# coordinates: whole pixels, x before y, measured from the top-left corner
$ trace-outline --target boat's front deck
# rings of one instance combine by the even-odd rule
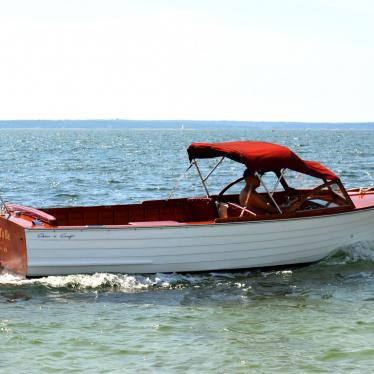
[[[366,189],[362,188],[358,188],[356,189],[352,189],[348,191],[349,195],[357,209],[364,208],[374,207],[374,188],[368,188]]]

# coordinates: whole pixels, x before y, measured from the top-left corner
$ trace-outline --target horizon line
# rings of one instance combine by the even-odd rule
[[[283,120],[279,121],[259,120],[208,120],[204,119],[200,120],[194,119],[142,119],[104,118],[100,118],[92,119],[88,118],[82,119],[73,119],[67,118],[65,119],[0,119],[0,123],[3,122],[71,122],[90,122],[88,121],[97,122],[101,121],[136,122],[204,122],[208,123],[227,122],[237,123],[268,124],[332,124],[330,125],[339,124],[373,124],[374,126],[374,121],[307,121],[294,121],[296,120],[289,121]]]

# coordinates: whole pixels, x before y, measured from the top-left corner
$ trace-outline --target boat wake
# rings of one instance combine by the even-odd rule
[[[209,274],[203,275],[166,274],[160,273],[152,275],[134,275],[122,274],[96,273],[92,275],[81,274],[64,276],[52,276],[30,279],[25,279],[17,275],[7,272],[3,272],[0,276],[0,286],[4,285],[23,286],[34,285],[45,286],[51,288],[77,290],[109,290],[127,292],[133,292],[157,288],[164,289],[182,287],[185,285],[189,285],[201,283],[203,279],[209,277]]]
[[[0,287],[5,286],[40,286],[52,289],[63,289],[73,291],[93,291],[132,292],[138,292],[157,289],[181,289],[189,287],[197,288],[204,287],[214,287],[224,285],[222,284],[240,287],[241,282],[245,279],[256,277],[266,278],[275,273],[281,277],[289,276],[294,270],[272,271],[253,271],[213,272],[189,274],[167,274],[159,273],[151,275],[144,275],[138,274],[134,275],[122,274],[98,273],[91,275],[80,274],[76,275],[60,276],[52,276],[30,279],[23,279],[22,277],[6,272],[0,273]],[[362,243],[352,246],[348,246],[338,250],[317,265],[320,271],[328,272],[330,266],[348,266],[351,264],[359,265],[361,263],[366,265],[374,261],[374,243]],[[304,272],[301,268],[300,273]]]
[[[359,262],[364,261],[370,261],[368,262],[374,261],[374,242],[361,242],[353,245],[343,247],[338,250],[334,252],[328,257],[326,258],[325,262],[329,264],[346,264]]]

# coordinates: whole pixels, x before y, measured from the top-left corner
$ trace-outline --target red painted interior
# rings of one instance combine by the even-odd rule
[[[56,218],[56,221],[59,226],[75,226],[98,225],[127,225],[130,223],[156,221],[171,221],[182,222],[211,221],[218,216],[216,205],[213,199],[205,198],[193,198],[191,199],[182,199],[162,200],[146,201],[140,204],[108,206],[98,206],[55,208],[43,209],[44,212]]]

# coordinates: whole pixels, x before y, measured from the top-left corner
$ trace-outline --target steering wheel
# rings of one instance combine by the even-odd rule
[[[245,177],[241,177],[236,180],[230,183],[221,190],[217,196],[217,201],[220,202],[223,200],[223,196],[227,190],[228,190],[233,186],[238,183],[239,183],[244,180],[245,180]],[[256,213],[253,212],[249,209],[248,208],[232,202],[225,202],[230,206],[237,210],[241,211],[240,217],[244,211],[252,216],[256,217]]]
[[[244,178],[246,177],[241,177],[236,180],[232,182],[227,185],[221,190],[217,196],[217,200],[220,201],[222,200],[224,193],[228,190],[233,186],[238,183],[246,179]]]

